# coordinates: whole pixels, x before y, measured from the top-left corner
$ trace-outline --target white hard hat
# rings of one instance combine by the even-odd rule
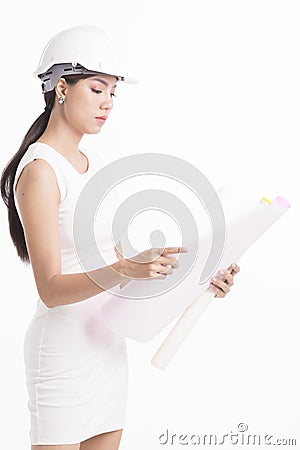
[[[33,75],[40,78],[42,82],[43,93],[50,91],[55,87],[59,78],[65,75],[93,73],[104,73],[116,76],[118,80],[121,80],[128,83],[136,83],[137,81],[133,78],[129,77],[123,72],[121,58],[115,46],[102,29],[95,26],[84,25],[82,26],[75,26],[62,31],[54,36],[45,47],[36,70]]]

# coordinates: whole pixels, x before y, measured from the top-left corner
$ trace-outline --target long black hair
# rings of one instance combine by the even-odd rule
[[[44,98],[46,106],[43,113],[36,119],[27,132],[23,140],[19,149],[8,162],[1,174],[1,196],[8,210],[8,218],[10,235],[19,257],[25,264],[29,264],[30,260],[26,244],[24,232],[16,207],[13,192],[13,186],[18,165],[30,145],[39,139],[42,134],[46,130],[52,109],[55,103],[55,88],[54,90],[45,93]],[[72,85],[76,83],[81,79],[89,77],[93,75],[71,75],[63,77],[68,84]]]

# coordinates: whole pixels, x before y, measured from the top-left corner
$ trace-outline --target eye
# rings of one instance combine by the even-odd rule
[[[95,89],[96,88],[91,88],[92,92],[97,93],[95,94],[99,94],[103,92],[103,91]],[[112,96],[110,97],[116,97],[116,94],[114,93],[109,94]]]

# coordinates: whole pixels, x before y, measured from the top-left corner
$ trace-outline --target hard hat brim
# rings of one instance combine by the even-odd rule
[[[53,64],[48,68],[41,73],[38,68],[33,74],[34,77],[41,79],[42,83],[42,87],[43,93],[49,92],[54,89],[58,81],[62,77],[67,76],[85,74],[83,75],[89,74],[92,76],[99,73],[115,76],[118,81],[122,81],[128,84],[137,84],[138,82],[135,78],[127,76],[120,75],[110,72],[104,70],[98,71],[89,69],[83,66],[78,64],[74,65],[73,63],[57,63]]]

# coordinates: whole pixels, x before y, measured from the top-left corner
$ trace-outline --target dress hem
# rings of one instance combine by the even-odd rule
[[[71,445],[80,444],[81,442],[96,436],[100,434],[103,434],[108,432],[117,431],[124,428],[125,423],[124,422],[118,427],[111,428],[104,431],[98,431],[90,433],[88,435],[84,435],[79,439],[81,440],[77,440],[74,443],[74,439],[71,443],[70,441],[66,442],[59,441],[53,442],[47,441],[45,442],[41,440],[39,440],[35,442],[30,442],[31,445]]]

